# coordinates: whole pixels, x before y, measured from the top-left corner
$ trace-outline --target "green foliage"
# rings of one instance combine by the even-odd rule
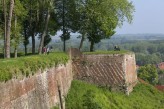
[[[158,73],[156,67],[154,65],[148,64],[149,65],[141,66],[138,71],[138,76],[142,79],[148,82],[149,82],[149,83],[154,85],[158,83]]]
[[[24,76],[28,77],[30,75],[34,75],[35,72],[39,70],[43,70],[50,67],[57,66],[59,64],[65,64],[68,60],[69,59],[67,55],[64,53],[60,53],[54,52],[56,53],[51,53],[48,55],[35,55],[31,56],[21,57],[17,59],[1,59],[0,62],[0,81],[6,81],[12,78],[12,77],[19,78],[23,75]]]
[[[127,0],[88,0],[84,2],[85,1],[78,0],[74,0],[77,5],[78,6],[74,5],[76,7],[74,7],[76,11],[73,13],[72,14],[71,18],[73,18],[73,24],[75,24],[73,29],[76,31],[77,31],[83,35],[87,35],[88,40],[91,42],[90,51],[94,51],[93,50],[94,43],[97,43],[101,41],[102,39],[111,37],[115,32],[115,28],[119,25],[119,26],[122,25],[123,21],[125,21],[126,18],[128,22],[131,22],[132,20],[132,14],[134,10],[134,8],[132,4]]]
[[[164,107],[163,102],[164,104],[164,93],[160,92],[153,87],[154,86],[142,84],[140,83],[136,86],[135,87],[133,92],[128,96],[123,93],[119,92],[112,92],[105,88],[101,88],[87,83],[75,80],[72,83],[72,85],[70,91],[67,96],[66,101],[66,108],[69,109],[91,109],[92,107],[96,107],[93,109],[163,109]],[[89,107],[84,107],[87,105]]]

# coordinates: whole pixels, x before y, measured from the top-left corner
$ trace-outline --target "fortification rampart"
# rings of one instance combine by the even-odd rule
[[[84,55],[76,49],[72,49],[69,53],[72,60],[72,62],[70,61],[65,65],[60,65],[57,67],[50,68],[43,71],[39,71],[33,75],[28,77],[24,77],[24,79],[12,79],[6,82],[0,82],[0,109],[49,109],[54,106],[58,105],[64,108],[64,96],[66,96],[70,87],[71,83],[73,79],[73,72],[74,74],[74,78],[77,79],[82,80],[102,86],[106,86],[111,88],[113,90],[120,90],[125,91],[128,95],[130,91],[131,92],[137,81],[137,75],[135,71],[135,57],[133,53],[119,54],[102,54],[94,55],[96,54],[88,55]]]
[[[72,67],[70,62],[69,62],[65,65],[60,65],[57,67],[51,68],[44,71],[40,71],[31,77],[25,78],[22,80],[14,79],[10,80],[5,83],[0,82],[0,109],[49,109],[54,106],[58,104],[60,108],[60,100],[59,98],[61,97],[63,103],[64,100],[64,96],[66,96],[69,88],[70,88],[71,82],[73,78],[72,73]],[[62,94],[59,94],[59,90],[60,92]]]

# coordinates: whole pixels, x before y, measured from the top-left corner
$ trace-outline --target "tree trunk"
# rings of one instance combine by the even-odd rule
[[[15,14],[14,19],[15,20],[14,25],[15,30],[16,32],[17,22],[17,16]],[[17,44],[13,45],[15,46],[14,53],[15,54],[14,57],[17,58]],[[14,34],[15,38],[16,40],[16,34]]]
[[[63,50],[65,53],[66,49],[66,38],[65,34],[66,36],[65,23],[65,1],[63,0],[63,10],[62,14],[63,14],[62,18],[63,22]]]
[[[81,42],[80,43],[79,49],[80,51],[83,45],[84,39],[84,34],[82,34]]]
[[[14,5],[14,0],[10,0],[10,7],[9,14],[7,20],[8,18],[7,22],[6,35],[6,42],[5,46],[6,50],[5,48],[5,54],[6,56],[4,57],[9,58],[10,58],[10,38],[11,24],[12,16]]]
[[[15,47],[14,52],[14,58],[17,58],[17,47]]]
[[[6,57],[5,52],[6,46],[5,48],[6,38],[6,4],[5,0],[3,0],[3,5],[4,17],[4,49],[3,54],[4,52],[4,59]]]
[[[25,55],[27,55],[27,45],[24,45],[25,49]]]
[[[32,54],[35,54],[35,35],[33,30],[32,35]]]
[[[93,52],[94,46],[94,41],[91,41],[90,50],[90,52]]]
[[[40,55],[42,53],[42,49],[44,45],[44,38],[45,38],[48,26],[48,24],[50,16],[49,10],[48,8],[47,13],[45,23],[45,27],[42,34],[41,38],[38,52],[39,52]]]
[[[25,38],[24,38],[25,55],[27,55],[27,44],[28,44],[28,36],[27,36],[26,28],[24,23],[24,36]],[[25,23],[25,22],[24,22]]]

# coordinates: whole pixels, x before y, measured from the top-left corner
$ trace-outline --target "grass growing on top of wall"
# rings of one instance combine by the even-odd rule
[[[84,52],[84,54],[90,54],[88,55],[95,54],[124,54],[133,53],[131,51],[123,50],[119,51],[102,51],[88,52]]]
[[[59,53],[55,52],[56,53],[51,53],[48,55],[40,55],[26,56],[14,59],[15,58],[7,59],[0,59],[0,81],[6,81],[14,77],[17,78],[24,76],[29,77],[27,76],[32,75],[38,71],[39,69],[44,70],[46,68],[52,67],[53,66],[57,66],[59,64],[65,64],[68,60],[69,58],[67,54],[63,53]]]
[[[112,92],[105,88],[101,88],[87,83],[75,80],[72,83],[72,85],[70,90],[66,98],[66,108],[69,109],[164,109],[164,93],[160,92],[157,90],[152,86],[139,83],[134,89],[134,91],[128,96],[127,97],[124,93],[118,92]]]

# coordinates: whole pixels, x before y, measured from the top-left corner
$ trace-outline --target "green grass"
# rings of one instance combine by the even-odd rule
[[[71,88],[66,98],[66,108],[69,109],[164,109],[164,93],[160,92],[157,90],[152,86],[139,83],[138,84],[134,89],[134,91],[128,96],[127,97],[124,93],[118,92],[112,92],[105,88],[101,88],[97,86],[93,85],[83,82],[77,80],[73,80]]]
[[[68,60],[69,58],[67,54],[63,53],[55,52],[56,53],[51,53],[48,55],[34,55],[21,57],[14,59],[16,58],[6,59],[0,59],[0,81],[6,81],[14,77],[15,78],[21,78],[23,76],[29,77],[27,76],[32,75],[37,72],[40,68],[40,70],[45,70],[43,69],[48,68],[53,66],[57,66],[59,64],[65,64]]]
[[[87,55],[96,54],[126,54],[133,53],[131,51],[123,50],[119,51],[102,51],[88,52],[84,52],[84,54],[89,54]]]

